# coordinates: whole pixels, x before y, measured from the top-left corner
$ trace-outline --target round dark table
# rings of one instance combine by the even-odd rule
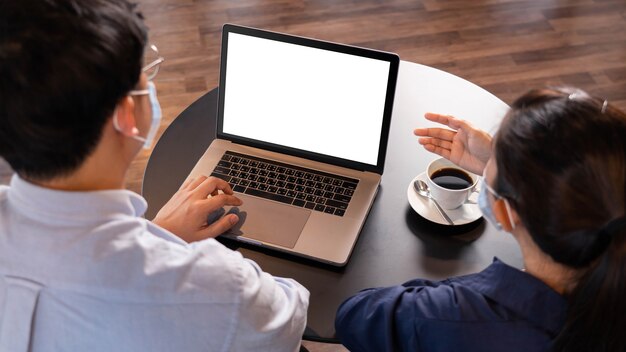
[[[334,319],[337,308],[346,298],[365,288],[399,284],[414,278],[440,279],[477,272],[489,265],[495,256],[513,266],[522,268],[522,256],[516,243],[510,235],[496,230],[481,219],[472,223],[454,227],[436,224],[424,219],[411,208],[407,200],[407,186],[436,156],[423,150],[412,133],[414,128],[433,125],[423,119],[423,114],[428,111],[450,114],[467,119],[479,127],[492,132],[508,108],[502,101],[483,89],[461,78],[427,66],[401,61],[384,174],[378,194],[348,263],[344,268],[336,268],[291,256],[223,240],[224,244],[258,263],[263,270],[277,276],[294,278],[311,291],[307,328],[303,338],[310,340],[334,342]],[[179,187],[216,135],[215,119],[218,93],[217,87],[201,97],[177,117],[163,134],[151,154],[144,177],[143,194],[150,206],[145,216],[150,220]]]

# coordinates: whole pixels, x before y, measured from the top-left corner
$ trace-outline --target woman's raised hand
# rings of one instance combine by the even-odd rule
[[[448,159],[459,166],[476,174],[481,175],[486,164],[492,153],[491,145],[492,137],[486,132],[474,127],[466,121],[458,119],[449,115],[443,115],[432,113],[425,113],[425,119],[442,124],[450,128],[419,128],[414,130],[414,134],[421,137],[417,140],[427,150]]]

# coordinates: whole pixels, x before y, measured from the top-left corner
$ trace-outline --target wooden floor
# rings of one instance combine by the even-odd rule
[[[191,103],[217,85],[219,74],[220,29],[223,23],[233,23],[395,52],[404,60],[423,64],[444,70],[480,85],[508,103],[529,89],[549,85],[573,85],[605,98],[622,110],[626,110],[626,0],[618,0],[371,0],[137,0],[150,28],[151,42],[156,43],[166,60],[156,81],[164,116],[161,132]],[[127,188],[139,192],[149,151],[138,156],[128,175]],[[311,351],[342,351],[341,347],[330,345],[306,344]]]

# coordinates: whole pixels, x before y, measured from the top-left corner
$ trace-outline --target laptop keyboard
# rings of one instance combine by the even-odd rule
[[[226,151],[211,175],[222,179],[228,182],[235,192],[251,195],[338,216],[343,216],[346,210],[359,181],[354,179],[296,166],[248,155]]]

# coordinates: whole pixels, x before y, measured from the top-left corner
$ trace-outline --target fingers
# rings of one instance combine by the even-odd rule
[[[199,178],[190,184],[189,189],[196,193],[200,195],[201,198],[205,198],[211,195],[217,195],[219,190],[223,192],[223,193],[232,195],[233,192],[229,184],[225,181],[219,178],[213,177],[200,176]],[[201,179],[201,183],[197,181]]]
[[[198,203],[199,210],[207,213],[212,212],[224,206],[239,206],[243,204],[242,200],[233,195],[220,194],[204,200],[203,200]]]
[[[200,232],[202,237],[203,238],[212,237],[216,237],[232,228],[239,221],[239,217],[235,214],[228,214],[207,227]]]
[[[184,182],[183,186],[181,186],[181,189],[186,189],[184,188],[190,189],[192,190],[196,188],[209,177],[202,175],[201,176],[194,178],[188,180]]]
[[[452,149],[453,143],[447,140],[438,139],[432,138],[420,138],[419,137],[418,142],[424,146],[428,145],[432,145],[438,147],[439,147],[450,150]]]
[[[451,156],[451,150],[449,149],[444,148],[431,144],[427,144],[423,146],[425,147],[424,148],[430,152],[437,154],[449,160]]]
[[[425,118],[428,120],[445,125],[455,130],[461,129],[463,128],[470,127],[469,123],[464,120],[458,119],[451,115],[445,115],[434,113],[429,112],[425,114]]]
[[[414,134],[418,136],[436,138],[448,141],[452,141],[455,135],[456,135],[456,131],[448,130],[450,129],[434,128],[419,128],[414,130]]]

